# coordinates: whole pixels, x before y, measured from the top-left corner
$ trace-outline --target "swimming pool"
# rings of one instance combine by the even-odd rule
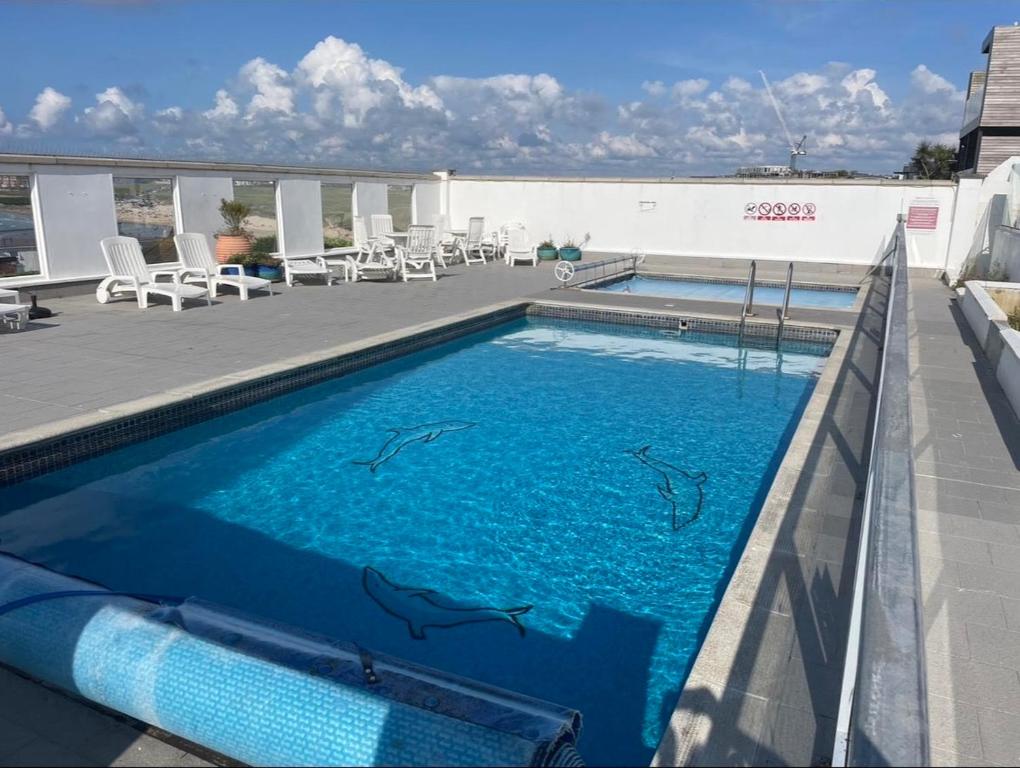
[[[688,278],[653,277],[644,275],[634,275],[628,278],[599,287],[589,289],[605,292],[695,300],[742,302],[745,296],[746,282],[729,282]],[[840,289],[803,288],[794,287],[791,291],[790,306],[832,309],[851,309],[858,294],[855,288]],[[759,282],[754,289],[754,304],[782,306],[785,289],[784,284]]]
[[[586,719],[579,751],[592,764],[648,763],[719,598],[825,358],[816,349],[772,350],[738,349],[728,335],[693,342],[668,332],[529,317],[284,396],[0,490],[0,547],[33,561],[125,591],[193,595],[580,710]]]

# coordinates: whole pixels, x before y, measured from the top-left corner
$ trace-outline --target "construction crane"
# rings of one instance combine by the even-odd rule
[[[777,101],[774,96],[769,82],[764,72],[759,71],[767,93],[780,124],[785,134],[789,147],[790,157],[789,166],[791,173],[796,173],[796,162],[798,156],[808,155],[805,146],[807,137],[804,134],[798,142],[794,142],[793,138],[788,128]]]

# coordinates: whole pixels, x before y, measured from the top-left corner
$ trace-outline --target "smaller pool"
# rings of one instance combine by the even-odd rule
[[[635,275],[626,279],[592,289],[597,291],[669,298],[715,301],[740,302],[744,299],[746,282],[712,282],[691,278],[672,278]],[[853,305],[857,292],[856,288],[795,288],[791,290],[790,306],[832,309],[850,309]],[[780,284],[758,282],[755,287],[754,304],[782,306],[785,288]]]

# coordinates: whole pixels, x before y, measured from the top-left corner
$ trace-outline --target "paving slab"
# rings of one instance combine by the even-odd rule
[[[933,759],[938,765],[1015,764],[1020,760],[1020,425],[955,300],[955,294],[939,281],[911,278],[910,321],[912,367],[911,394],[919,510],[918,519],[923,605],[926,630],[926,660]]]

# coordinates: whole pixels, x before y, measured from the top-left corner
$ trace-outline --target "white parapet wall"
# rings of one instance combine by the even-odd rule
[[[970,280],[957,291],[962,311],[995,372],[996,376],[1016,414],[1020,417],[1020,331],[1010,328],[1006,310],[1013,311],[1020,307],[1020,283]]]
[[[952,182],[916,182],[879,179],[815,180],[683,179],[657,180],[613,179],[537,179],[455,176],[448,181],[451,225],[464,228],[470,216],[485,216],[488,226],[515,220],[524,222],[535,239],[550,237],[559,244],[569,237],[598,252],[629,253],[635,250],[663,255],[787,260],[871,265],[880,258],[901,214],[907,217],[908,251],[911,267],[944,269],[952,222],[956,185]]]

